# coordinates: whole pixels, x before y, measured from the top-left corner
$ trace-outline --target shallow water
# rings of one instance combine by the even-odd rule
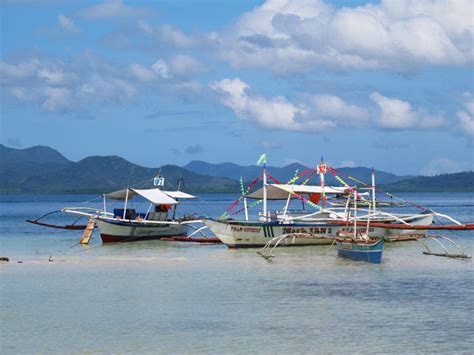
[[[420,242],[386,243],[382,264],[378,265],[348,261],[336,258],[336,251],[327,246],[282,248],[271,262],[257,256],[256,250],[228,250],[225,246],[157,241],[129,243],[102,246],[97,235],[89,246],[77,246],[82,231],[52,230],[25,223],[24,220],[69,205],[75,205],[94,196],[2,196],[0,202],[0,255],[9,256],[12,262],[0,265],[2,286],[0,294],[1,299],[0,348],[2,353],[114,352],[205,353],[291,352],[296,353],[401,352],[444,352],[471,353],[474,346],[474,275],[472,261],[425,256]],[[404,194],[405,198],[466,221],[474,221],[474,194]],[[215,216],[231,204],[235,195],[206,195],[198,201],[182,203],[181,212]],[[470,254],[474,253],[474,236],[471,231],[449,235]],[[66,221],[64,217],[53,217],[52,222]]]

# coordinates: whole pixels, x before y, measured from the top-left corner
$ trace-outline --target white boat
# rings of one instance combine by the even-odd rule
[[[351,214],[349,198],[345,208],[326,208],[326,194],[336,194],[357,195],[356,189],[348,186],[342,187],[327,187],[324,183],[324,175],[328,169],[322,162],[316,169],[320,176],[321,186],[313,186],[275,183],[267,185],[267,173],[265,167],[263,173],[263,188],[241,197],[244,203],[245,219],[235,220],[227,218],[223,219],[203,219],[206,226],[225,244],[230,248],[253,247],[265,246],[271,239],[277,239],[279,243],[291,245],[318,245],[331,244],[340,232],[352,232],[354,218]],[[427,226],[432,224],[434,213],[408,214],[395,214],[383,212],[376,209],[374,204],[365,213],[357,217],[357,223],[363,223],[369,220],[373,223],[367,231],[370,238],[384,238],[391,241],[417,238],[426,235],[426,230],[418,228],[414,229],[404,228],[390,229],[390,225]],[[247,199],[261,199],[263,203],[262,211],[257,220],[249,220]],[[290,202],[295,199],[299,199],[313,207],[318,208],[313,212],[289,210]],[[267,209],[267,200],[287,200],[283,210],[271,212]],[[375,197],[375,187],[371,186],[371,189]],[[322,207],[316,205],[321,201]],[[286,235],[288,238],[279,238]]]
[[[167,237],[181,237],[186,236],[191,225],[201,221],[190,218],[183,218],[179,219],[175,218],[176,207],[179,199],[193,199],[195,196],[179,191],[163,191],[158,188],[142,189],[127,188],[103,195],[104,201],[104,206],[103,210],[92,210],[88,208],[75,207],[63,208],[63,212],[84,216],[94,221],[99,231],[103,243],[126,242],[144,240],[161,239]],[[144,213],[137,213],[135,209],[127,207],[129,200],[137,196],[141,196],[150,202],[148,210]],[[115,208],[112,213],[107,211],[106,198],[124,201],[124,208]]]

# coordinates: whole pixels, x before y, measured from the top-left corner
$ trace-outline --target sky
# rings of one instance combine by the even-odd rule
[[[166,164],[184,165],[195,159],[213,163],[230,162],[245,165],[255,164],[260,154],[267,153],[268,165],[283,166],[293,162],[314,166],[322,156],[331,166],[366,166],[399,174],[435,174],[474,170],[474,2],[470,0],[448,0],[332,1],[328,0],[210,1],[109,1],[1,0],[0,89],[1,143],[14,148],[44,145],[55,148],[68,158],[77,161],[91,155],[118,155],[143,166],[156,167]]]

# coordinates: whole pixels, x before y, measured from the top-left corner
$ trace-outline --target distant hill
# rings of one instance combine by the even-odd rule
[[[395,192],[470,192],[474,192],[474,172],[470,171],[468,172],[464,172],[449,174],[444,174],[433,176],[420,176],[397,182],[392,184],[384,185],[383,188],[388,191]]]
[[[183,167],[186,169],[201,174],[213,176],[226,177],[231,179],[238,180],[242,176],[245,181],[250,181],[262,174],[262,167],[254,166],[242,166],[232,163],[227,163],[213,164],[194,160]],[[297,169],[300,174],[309,168],[299,163],[294,163],[284,167],[276,167],[268,166],[267,169],[270,174],[281,182],[285,182],[294,177]],[[371,183],[371,168],[357,167],[350,168],[344,167],[337,170],[359,180],[367,183]],[[376,184],[391,184],[411,177],[413,176],[400,176],[390,173],[376,170]],[[327,184],[334,185],[341,185],[331,174],[326,174],[326,180]],[[346,179],[342,173],[340,176],[350,184],[352,180]],[[317,177],[313,181],[318,181]]]
[[[151,187],[151,180],[159,172],[160,168],[148,168],[139,166],[117,156],[98,156],[88,157],[76,163],[59,159],[54,164],[52,159],[51,151],[42,149],[38,150],[34,146],[33,153],[40,163],[31,161],[26,159],[15,161],[14,157],[24,157],[24,155],[16,149],[7,148],[4,152],[4,160],[8,163],[2,163],[0,171],[0,193],[99,193],[108,192],[128,186],[136,186],[141,183],[146,182],[143,187]],[[174,165],[161,166],[161,174],[165,177],[165,189],[176,189],[178,179],[184,179],[183,190],[190,192],[215,192],[238,191],[238,182],[227,178],[206,176],[195,173]],[[38,155],[39,151],[45,152],[45,156]]]
[[[56,150],[52,148],[44,146],[36,146],[24,149],[20,149],[10,148],[0,144],[0,164],[22,162],[31,162],[39,164],[59,164],[57,165],[72,163],[62,155]]]
[[[50,147],[38,146],[25,149],[13,149],[0,144],[0,193],[31,193],[40,194],[63,193],[104,193],[128,186],[143,187],[151,187],[151,180],[160,170],[165,179],[167,189],[176,189],[178,179],[183,179],[184,183],[183,190],[192,193],[217,192],[239,192],[239,180],[241,175],[247,183],[262,174],[262,168],[255,166],[242,166],[232,163],[211,164],[201,161],[192,161],[184,167],[173,165],[166,165],[159,168],[142,167],[117,156],[96,156],[88,157],[78,162],[72,162]],[[376,171],[376,184],[386,190],[395,192],[400,191],[474,191],[474,172],[466,172],[425,177],[399,176],[388,172]],[[337,169],[338,175],[351,185],[358,184],[345,175],[369,184],[371,180],[371,169],[363,167]],[[297,163],[282,167],[267,167],[269,173],[281,182],[287,182],[295,175],[296,169],[300,173],[309,168]],[[325,175],[327,185],[341,186],[339,182],[329,173]],[[314,176],[312,183],[319,183],[318,177]]]

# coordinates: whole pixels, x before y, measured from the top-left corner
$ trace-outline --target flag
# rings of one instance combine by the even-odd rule
[[[258,160],[257,162],[257,166],[264,164],[266,164],[267,160],[266,158],[266,154],[262,154]]]

